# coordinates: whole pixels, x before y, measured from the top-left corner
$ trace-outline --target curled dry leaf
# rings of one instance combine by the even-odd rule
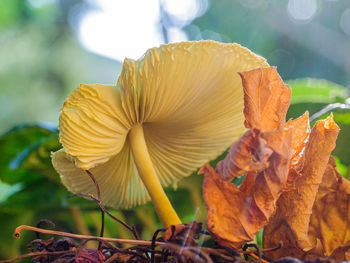
[[[309,256],[322,254],[323,245],[318,237],[310,235],[312,217],[316,221],[317,213],[311,216],[315,202],[321,182],[325,172],[330,155],[335,146],[336,139],[340,128],[334,123],[332,115],[325,120],[318,121],[312,130],[302,158],[296,165],[291,168],[290,175],[294,179],[293,184],[293,188],[283,193],[278,200],[276,213],[264,230],[264,247],[271,247],[283,240],[284,245],[283,248],[270,254],[270,257],[275,259],[285,255],[292,255],[302,258],[307,251]],[[326,239],[330,238],[327,235]]]
[[[339,260],[350,260],[350,182],[341,176],[336,167],[335,160],[331,156],[318,191],[310,220],[309,235],[310,239],[316,240],[320,240],[323,250],[324,256],[329,256],[337,258]]]
[[[308,128],[309,130],[309,114],[310,113],[306,112],[302,116],[294,120],[290,119],[284,126],[284,128],[293,128],[292,150],[291,162],[291,166],[294,166],[299,160],[301,155],[300,154],[305,146],[306,144],[306,140],[309,135]]]
[[[275,67],[270,67],[266,68],[260,68],[245,72],[239,73],[242,79],[244,94],[244,106],[245,126],[252,129],[252,133],[256,134],[265,131],[282,129],[285,123],[286,112],[289,106],[291,95],[291,89],[286,88]],[[257,146],[259,142],[258,136],[250,136],[244,135],[247,139],[240,140],[232,146],[230,152],[223,162],[219,163],[216,170],[223,178],[230,179],[241,176],[247,171],[262,170],[267,159],[271,153],[263,149],[263,145]],[[251,155],[254,149],[254,156]],[[293,126],[291,123],[288,128]]]
[[[270,67],[268,68],[260,68],[245,72],[239,73],[241,77],[244,90],[244,104],[245,126],[248,128],[255,128],[263,130],[268,130],[281,129],[285,123],[285,117],[290,103],[291,93],[291,88],[286,88],[275,67]]]
[[[213,237],[222,245],[236,248],[248,241],[252,240],[259,230],[264,226],[275,211],[275,204],[287,182],[292,142],[292,128],[284,129],[285,119],[291,96],[291,90],[286,88],[275,67],[261,68],[246,72],[240,73],[244,90],[245,116],[245,126],[251,129],[233,146],[225,159],[219,163],[215,172],[209,165],[203,168],[205,175],[203,187],[203,195],[207,210],[207,226]],[[246,174],[241,186],[237,187],[229,181],[235,177],[239,177]]]
[[[228,154],[224,160],[218,163],[216,170],[218,174],[220,174],[223,179],[230,180],[235,177],[239,177],[243,175],[249,171],[260,171],[266,168],[267,163],[267,159],[271,156],[272,152],[271,149],[264,147],[266,146],[260,135],[260,130],[252,129],[244,134],[240,140],[232,146]]]
[[[207,218],[208,229],[216,241],[221,245],[235,248],[252,239],[257,232],[264,226],[264,247],[276,247],[282,240],[284,248],[268,253],[269,258],[276,259],[286,256],[293,256],[304,259],[319,257],[333,257],[339,260],[350,260],[350,182],[340,176],[330,155],[334,148],[339,129],[333,120],[332,115],[325,120],[319,121],[309,134],[308,112],[296,120],[291,120],[284,124],[290,98],[290,89],[286,89],[275,68],[264,68],[240,73],[244,88],[245,116],[245,126],[250,129],[239,141],[232,146],[229,153],[224,160],[220,162],[215,170],[208,165],[201,170],[205,173],[203,194],[208,213]],[[229,180],[247,174],[239,188]]]
[[[245,162],[249,164],[244,172],[248,173],[239,187],[224,179],[208,165],[201,170],[205,173],[203,188],[203,195],[207,210],[207,226],[212,235],[217,242],[224,246],[236,248],[253,239],[256,234],[266,223],[275,210],[275,203],[282,191],[287,179],[288,173],[292,135],[292,129],[283,129],[285,130],[271,131],[261,133],[256,130],[251,130],[247,132],[237,144],[242,147],[233,147],[229,155],[234,156],[240,152],[243,146],[249,147],[242,152],[249,152],[241,162]],[[240,174],[243,171],[236,167],[235,173]],[[261,159],[255,159],[259,155],[265,157]],[[257,171],[257,167],[263,168]],[[232,177],[236,176],[232,173]]]

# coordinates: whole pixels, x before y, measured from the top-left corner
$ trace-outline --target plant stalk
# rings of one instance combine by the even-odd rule
[[[172,206],[163,189],[157,176],[150,157],[144,136],[142,125],[138,124],[139,125],[134,126],[129,133],[129,138],[135,162],[139,175],[147,190],[151,198],[158,216],[164,227],[168,227],[171,225],[182,224],[178,216]]]

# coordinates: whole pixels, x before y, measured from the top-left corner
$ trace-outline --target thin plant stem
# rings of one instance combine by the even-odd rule
[[[80,193],[78,193],[71,196],[69,197],[83,196],[92,200],[95,201],[104,212],[106,214],[113,219],[122,225],[130,231],[131,231],[136,239],[140,239],[136,231],[136,229],[134,226],[130,226],[121,220],[115,217],[105,209],[101,202],[92,196],[88,194]]]
[[[137,240],[118,239],[116,238],[108,238],[92,236],[83,235],[75,234],[59,231],[48,230],[34,227],[25,225],[21,225],[15,229],[14,235],[16,238],[20,238],[20,235],[21,231],[26,230],[34,231],[45,234],[55,235],[68,237],[80,239],[87,239],[101,241],[120,243],[124,243],[136,245],[142,245],[151,246],[152,242],[151,241]],[[164,246],[166,242],[156,242],[154,243],[158,246]]]
[[[48,224],[52,226],[52,228],[55,228],[55,224],[50,220],[46,219],[42,219],[37,223],[36,227],[40,228],[43,223],[44,223]],[[41,239],[40,234],[37,232],[35,232],[35,236],[36,234],[37,239]]]
[[[101,212],[102,223],[101,226],[100,237],[103,237],[104,229],[104,222],[105,214],[106,214],[113,219],[124,226],[125,227],[130,231],[131,231],[136,239],[140,239],[135,227],[136,226],[129,226],[129,225],[110,214],[105,208],[102,203],[101,194],[99,186],[97,181],[94,176],[90,171],[86,170],[85,170],[93,182],[96,188],[97,194],[97,199],[90,195],[81,193],[75,194],[70,197],[81,196],[87,197],[94,201],[99,205]],[[99,246],[100,248],[100,243]]]
[[[93,175],[90,171],[86,170],[86,172],[92,180],[96,188],[99,204],[102,204],[101,195],[100,189],[97,181]],[[103,210],[101,209],[100,208],[101,212],[101,222],[100,237],[103,237],[104,233],[104,216],[105,214]],[[99,242],[98,247],[99,251],[103,243],[100,242]]]

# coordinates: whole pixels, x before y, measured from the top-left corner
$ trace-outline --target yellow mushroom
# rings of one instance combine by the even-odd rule
[[[238,44],[225,44],[212,41],[201,41],[170,44],[148,50],[139,60],[125,59],[122,71],[116,86],[99,85],[81,85],[69,95],[62,108],[59,127],[62,149],[54,153],[52,157],[53,165],[60,175],[63,183],[73,193],[81,192],[96,195],[95,187],[84,170],[89,170],[95,177],[101,190],[102,200],[105,205],[117,208],[130,208],[152,199],[156,212],[165,227],[181,222],[161,187],[171,184],[188,175],[227,149],[245,130],[243,123],[243,90],[238,72],[268,66],[264,58],[258,56]]]

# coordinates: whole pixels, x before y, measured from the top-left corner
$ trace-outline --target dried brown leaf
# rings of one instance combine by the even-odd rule
[[[78,250],[75,257],[75,261],[73,262],[80,263],[101,263],[105,261],[105,257],[101,251],[93,249],[88,248],[85,248]]]
[[[231,147],[229,152],[225,159],[217,164],[216,170],[218,174],[220,174],[222,178],[226,180],[230,180],[235,177],[239,177],[243,175],[249,171],[260,171],[266,168],[267,160],[272,153],[271,149],[265,147],[266,145],[262,139],[261,140],[260,131],[256,129],[252,129],[244,134],[240,140]]]
[[[245,72],[239,73],[241,77],[244,90],[244,100],[245,106],[244,110],[245,120],[245,126],[248,128],[256,128],[262,130],[274,130],[283,128],[287,111],[290,103],[291,93],[291,89],[285,87],[283,81],[277,72],[276,67],[271,67],[267,68],[260,68]]]
[[[256,234],[268,221],[274,212],[276,202],[287,182],[291,154],[292,136],[292,128],[294,124],[304,123],[304,119],[288,123],[289,129],[284,129],[285,119],[290,100],[291,90],[286,88],[275,67],[262,68],[246,72],[240,73],[245,93],[244,99],[245,107],[244,112],[246,120],[245,124],[250,130],[235,144],[231,148],[229,153],[224,160],[219,163],[215,171],[207,165],[203,170],[205,174],[203,189],[203,194],[208,213],[207,218],[208,228],[214,238],[222,245],[235,248],[253,239]],[[239,188],[228,181],[235,177],[239,177],[247,174]]]
[[[308,112],[296,120],[291,120],[284,124],[290,99],[291,91],[284,85],[275,68],[263,68],[239,74],[242,79],[245,95],[245,126],[250,129],[238,142],[233,145],[225,159],[219,163],[215,170],[208,165],[203,168],[205,175],[203,189],[203,196],[208,211],[207,226],[214,239],[221,245],[235,248],[252,239],[259,230],[266,225],[264,232],[264,247],[276,247],[283,240],[283,248],[269,253],[268,256],[275,259],[285,256],[294,256],[305,259],[330,256],[340,260],[348,260],[350,256],[350,183],[340,176],[330,155],[334,148],[339,129],[333,120],[332,115],[325,120],[318,122],[309,134]],[[246,174],[241,186],[237,187],[229,180]]]
[[[324,256],[331,256],[334,251],[339,248],[342,247],[350,252],[350,244],[346,244],[350,241],[350,181],[349,181],[341,176],[336,167],[335,160],[331,156],[317,194],[310,221],[309,234],[308,232],[309,238],[314,240],[319,239],[322,245]],[[342,261],[339,251],[337,251],[337,259]],[[349,256],[346,260],[350,260]]]
[[[188,224],[184,224],[172,225],[168,228],[166,230],[163,236],[164,240],[184,246],[198,246],[198,243],[195,241],[199,239],[202,228],[202,223],[197,223],[199,222],[192,221],[192,222]]]
[[[291,255],[301,257],[305,251],[309,251],[309,255],[314,254],[318,254],[322,246],[317,239],[310,239],[308,235],[312,210],[315,202],[316,196],[332,151],[335,147],[335,142],[340,128],[334,123],[332,115],[325,120],[318,121],[312,130],[302,158],[290,171],[295,179],[291,190],[283,193],[278,200],[276,213],[264,230],[264,247],[272,247],[281,241],[285,244],[283,248],[271,254],[270,257],[275,258],[285,255]]]
[[[285,130],[271,131],[261,133],[257,130],[250,130],[241,139],[230,151],[230,156],[240,164],[245,163],[244,170],[238,166],[232,166],[231,174],[231,178],[237,175],[242,175],[242,171],[247,174],[239,188],[227,180],[223,180],[221,176],[208,165],[201,170],[205,173],[203,188],[203,196],[207,209],[207,226],[213,237],[219,244],[229,247],[236,248],[248,241],[252,240],[257,233],[267,222],[275,210],[275,204],[283,189],[287,180],[290,156],[290,151],[292,139],[292,129],[283,129]],[[258,156],[263,156],[263,158],[255,158]],[[224,160],[223,163],[228,162]]]
[[[292,150],[291,163],[291,165],[298,163],[298,162],[300,158],[300,154],[305,146],[306,144],[306,140],[309,135],[308,128],[309,130],[309,113],[306,111],[303,115],[298,118],[294,120],[290,119],[284,126],[284,128],[293,128]]]

